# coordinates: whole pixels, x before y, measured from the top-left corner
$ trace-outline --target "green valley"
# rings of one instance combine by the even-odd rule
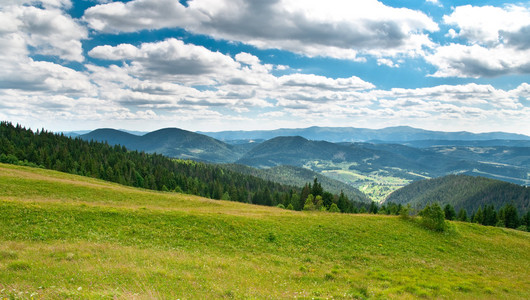
[[[442,234],[422,228],[414,219],[376,215],[358,215],[292,211],[270,207],[210,199],[175,193],[149,191],[94,179],[47,170],[0,164],[0,298],[133,298],[137,299],[170,298],[359,298],[495,298],[528,299],[529,293],[530,233],[450,221],[450,229]]]

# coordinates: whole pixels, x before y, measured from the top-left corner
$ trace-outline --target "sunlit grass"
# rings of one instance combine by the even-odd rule
[[[449,231],[441,234],[425,230],[413,221],[384,216],[294,212],[274,208],[211,200],[188,195],[145,191],[45,170],[0,165],[0,298],[104,298],[169,299],[244,298],[408,298],[415,297],[442,298],[495,298],[528,299],[530,295],[530,234],[501,228],[485,227],[473,224],[453,222]]]

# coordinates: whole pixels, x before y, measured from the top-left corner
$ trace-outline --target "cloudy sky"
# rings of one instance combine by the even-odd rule
[[[146,131],[167,127],[208,131],[289,128],[314,126],[345,126],[375,128],[402,125],[445,131],[507,131],[530,135],[530,2],[431,0],[388,1],[314,0],[153,0],[114,1],[100,0],[0,0],[0,119],[20,123],[28,127],[64,131],[107,127]]]

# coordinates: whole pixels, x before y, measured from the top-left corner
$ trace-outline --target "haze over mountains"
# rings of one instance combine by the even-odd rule
[[[248,131],[198,132],[223,141],[250,139],[261,139],[265,140],[280,136],[300,136],[310,140],[324,140],[330,142],[347,142],[370,141],[385,141],[404,142],[420,140],[439,140],[472,141],[495,140],[526,140],[530,141],[530,137],[525,135],[501,132],[479,133],[473,133],[464,131],[458,132],[452,132],[432,131],[415,128],[407,126],[389,127],[381,129],[373,129],[346,127],[320,127],[315,126],[307,128]]]

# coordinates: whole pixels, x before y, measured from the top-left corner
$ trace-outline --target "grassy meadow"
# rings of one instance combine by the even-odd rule
[[[83,298],[94,299],[204,299],[208,298],[247,299],[311,298],[332,299],[443,298],[530,299],[530,233],[502,228],[486,227],[468,223],[452,222],[447,233],[437,233],[424,229],[414,221],[391,216],[297,212],[262,206],[206,199],[189,195],[148,191],[47,170],[0,164],[0,298],[43,299]]]

